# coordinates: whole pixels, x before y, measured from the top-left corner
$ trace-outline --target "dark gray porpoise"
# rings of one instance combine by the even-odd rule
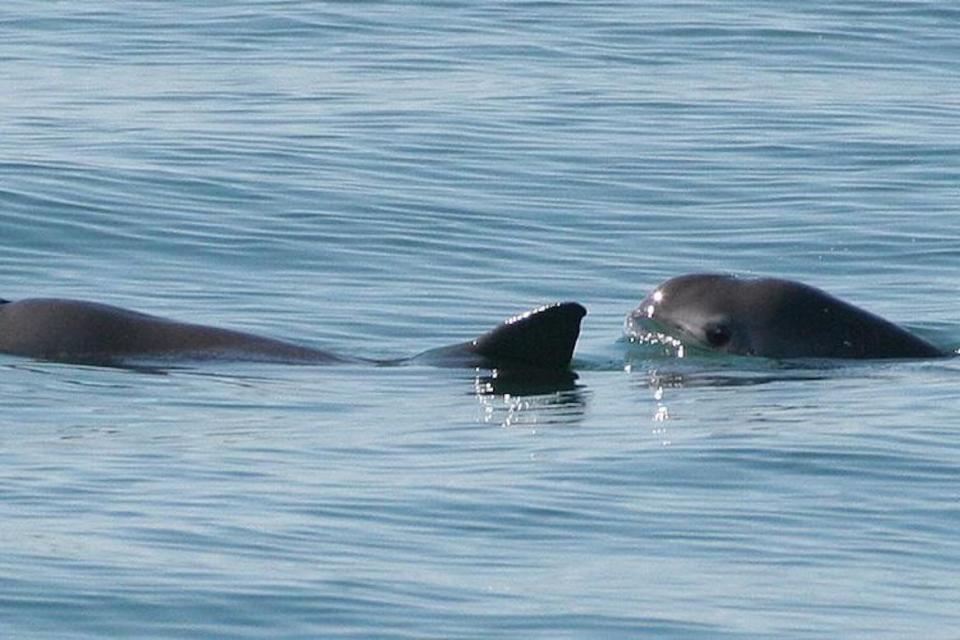
[[[567,302],[543,306],[510,319],[474,340],[430,351],[410,359],[381,361],[353,358],[244,332],[176,321],[94,302],[38,298],[12,302],[0,301],[0,353],[70,362],[114,364],[140,359],[230,359],[322,364],[326,363],[367,362],[373,364],[398,364],[410,360],[423,361],[440,366],[540,368],[568,368],[586,309],[577,303]]]
[[[706,274],[690,274],[670,279],[659,286],[627,317],[626,334],[636,337],[659,332],[715,350],[740,355],[774,358],[844,358],[848,359],[923,358],[946,356],[947,352],[880,317],[834,297],[814,287],[797,282],[773,278],[740,278],[728,275]]]

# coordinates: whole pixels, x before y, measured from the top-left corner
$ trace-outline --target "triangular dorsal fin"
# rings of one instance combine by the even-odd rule
[[[575,302],[562,302],[543,306],[511,318],[492,330],[480,336],[470,343],[469,350],[499,365],[511,364],[545,368],[561,368],[569,366],[580,331],[581,320],[587,313],[583,306]]]

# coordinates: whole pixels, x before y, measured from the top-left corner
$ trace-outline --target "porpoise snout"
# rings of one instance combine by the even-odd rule
[[[648,335],[652,332],[657,332],[655,317],[658,304],[662,298],[662,294],[659,290],[655,290],[643,299],[639,305],[630,313],[626,316],[624,331],[628,336],[636,338]]]

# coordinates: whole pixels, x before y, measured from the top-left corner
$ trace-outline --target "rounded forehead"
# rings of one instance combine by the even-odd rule
[[[713,314],[746,314],[755,319],[763,318],[778,313],[785,306],[794,306],[800,302],[811,302],[826,297],[816,289],[795,282],[773,278],[744,278],[723,274],[691,274],[674,278],[662,283],[648,299],[663,311],[670,313],[693,313],[699,316]]]
[[[700,284],[708,284],[720,282],[735,281],[743,281],[737,276],[732,274],[712,273],[693,273],[674,277],[664,282],[662,286],[690,286]]]
[[[735,275],[706,273],[702,274],[690,274],[672,278],[662,283],[657,287],[657,291],[661,292],[663,297],[680,294],[690,290],[698,292],[708,289],[716,289],[720,291],[730,291],[737,290],[759,294],[767,294],[784,292],[813,294],[821,292],[813,287],[797,282],[778,278],[764,277],[757,278],[741,277]]]
[[[683,304],[697,299],[701,305],[710,302],[718,302],[724,299],[729,299],[732,289],[740,285],[741,281],[733,276],[714,274],[692,274],[674,278],[662,283],[651,295],[651,301],[656,303],[675,304]]]

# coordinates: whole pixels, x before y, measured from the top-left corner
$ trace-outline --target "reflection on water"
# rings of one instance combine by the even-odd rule
[[[656,406],[650,420],[662,423],[672,419],[665,395],[665,390],[682,389],[735,387],[753,387],[785,382],[830,380],[838,375],[838,366],[834,363],[786,363],[763,359],[750,359],[731,357],[719,362],[716,358],[675,360],[667,363],[661,363],[656,360],[648,360],[644,363],[629,360],[625,369],[635,377],[632,385],[646,393],[651,393]]]
[[[550,394],[567,391],[571,391],[577,388],[578,374],[569,370],[505,369],[492,370],[489,375],[477,376],[476,381],[476,389],[478,394],[491,395],[489,394],[520,396],[529,396]]]
[[[571,371],[494,371],[489,375],[477,376],[474,381],[474,391],[482,410],[481,421],[504,426],[569,425],[582,423],[586,408],[586,389],[576,383],[578,376]]]
[[[828,379],[832,377],[826,373],[816,373],[809,370],[785,370],[781,373],[777,373],[742,370],[720,371],[673,371],[662,369],[651,369],[641,375],[639,384],[645,388],[659,390],[666,388],[699,387],[739,387],[763,385],[779,382],[803,380],[815,381]]]
[[[626,346],[623,368],[629,373],[642,376],[644,386],[652,388],[693,387],[720,387],[753,386],[785,381],[806,380],[822,380],[855,371],[861,376],[876,371],[878,366],[885,366],[878,361],[852,361],[832,359],[800,359],[782,360],[734,355],[703,349],[664,350],[666,345],[660,342],[655,343],[623,340]]]

